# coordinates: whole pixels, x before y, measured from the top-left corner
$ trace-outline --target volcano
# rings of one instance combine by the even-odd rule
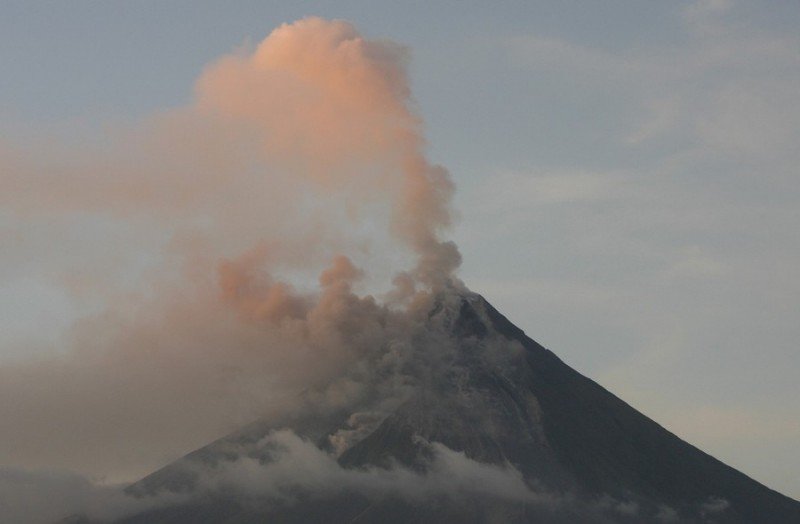
[[[116,521],[127,524],[302,522],[735,522],[800,523],[800,503],[770,489],[680,439],[590,379],[579,374],[505,318],[480,295],[453,289],[431,297],[424,326],[403,349],[405,376],[414,378],[403,397],[388,403],[376,393],[371,408],[303,409],[281,419],[261,420],[189,454],[127,488],[127,494],[144,504],[144,509]]]

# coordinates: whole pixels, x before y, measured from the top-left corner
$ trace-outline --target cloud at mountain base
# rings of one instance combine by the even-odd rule
[[[545,507],[553,504],[555,500],[547,494],[533,492],[524,482],[520,473],[511,466],[495,466],[476,462],[439,444],[432,444],[433,455],[427,472],[423,473],[398,466],[390,469],[345,469],[338,464],[334,457],[288,430],[279,430],[271,433],[255,446],[272,449],[272,460],[266,463],[243,455],[213,467],[196,466],[197,483],[191,491],[179,493],[164,491],[148,496],[135,496],[126,493],[121,485],[99,485],[75,473],[44,471],[35,472],[6,468],[0,470],[0,505],[3,509],[4,521],[10,524],[48,524],[70,516],[80,516],[101,521],[154,510],[222,492],[235,494],[243,504],[290,505],[310,493],[322,499],[346,493],[355,493],[375,500],[390,496],[417,504],[437,499],[458,500],[468,497],[486,497],[506,501],[525,502]]]

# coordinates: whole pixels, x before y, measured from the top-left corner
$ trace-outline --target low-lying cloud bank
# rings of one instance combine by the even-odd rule
[[[503,467],[477,462],[438,443],[430,443],[432,454],[424,473],[398,466],[391,468],[345,469],[337,462],[334,456],[322,450],[288,430],[280,430],[271,433],[255,446],[273,450],[273,460],[266,463],[256,459],[244,457],[220,464],[218,468],[198,470],[200,482],[197,489],[213,491],[232,488],[246,495],[291,502],[298,492],[310,492],[322,497],[344,492],[357,492],[373,497],[392,494],[410,501],[441,497],[459,497],[473,495],[497,497],[501,499],[545,503],[550,501],[547,497],[535,493],[526,485],[520,472],[509,465]]]
[[[583,522],[636,522],[640,519],[656,522],[681,522],[679,512],[666,505],[644,510],[636,501],[618,500],[608,496],[583,499],[567,493],[558,494],[531,487],[511,464],[494,465],[477,462],[438,443],[428,443],[430,454],[422,470],[406,468],[397,464],[389,468],[348,469],[341,466],[334,455],[324,451],[287,429],[272,431],[249,448],[263,450],[268,458],[253,458],[244,449],[215,463],[185,462],[181,465],[194,479],[191,486],[172,491],[165,488],[151,493],[131,492],[122,485],[101,486],[71,472],[30,472],[6,468],[0,470],[0,505],[3,509],[4,522],[11,524],[48,524],[56,522],[111,522],[136,515],[146,515],[174,506],[203,504],[223,496],[226,503],[236,503],[246,515],[248,510],[266,514],[273,510],[280,512],[299,504],[356,496],[373,503],[390,500],[406,502],[414,507],[459,508],[478,501],[487,514],[498,518],[527,519],[534,515],[560,522],[572,517]],[[696,520],[705,521],[724,512],[730,505],[726,500],[712,497],[693,510]]]
[[[62,472],[45,472],[35,473],[11,469],[0,470],[0,505],[3,509],[4,521],[10,524],[43,524],[78,516],[94,521],[107,521],[176,504],[185,503],[218,493],[234,494],[234,499],[261,505],[291,505],[300,496],[311,494],[322,499],[346,493],[356,493],[371,499],[379,499],[389,496],[415,503],[439,499],[459,500],[465,497],[486,497],[503,501],[515,501],[546,506],[556,503],[554,498],[530,490],[517,470],[508,465],[504,467],[478,463],[440,444],[431,443],[432,455],[424,473],[397,466],[390,469],[345,469],[337,463],[335,456],[325,452],[288,430],[278,430],[267,435],[256,447],[271,450],[271,460],[266,462],[244,456],[212,466],[194,465],[193,473],[197,475],[197,482],[191,491],[179,493],[163,491],[147,496],[136,496],[126,493],[123,486],[99,486],[78,475]]]

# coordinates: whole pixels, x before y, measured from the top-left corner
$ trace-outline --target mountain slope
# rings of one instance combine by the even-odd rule
[[[416,353],[407,366],[415,385],[389,412],[308,410],[285,420],[258,422],[193,453],[131,486],[128,493],[147,501],[167,492],[185,494],[181,502],[141,512],[120,521],[127,523],[239,522],[458,522],[800,522],[800,504],[764,486],[688,444],[643,415],[594,382],[575,371],[519,330],[479,295],[453,290],[436,297],[417,342],[422,347],[437,349]],[[289,491],[253,491],[246,497],[207,483],[203,477],[248,459],[266,467],[281,462],[280,454],[293,444],[273,439],[279,428],[288,428],[331,460],[342,486],[295,483]],[[414,483],[430,486],[422,495],[410,488]],[[440,491],[439,487],[458,481],[462,471],[465,481]],[[353,424],[354,417],[371,418],[366,424]],[[394,482],[379,488],[390,473]],[[439,484],[424,484],[434,477]]]

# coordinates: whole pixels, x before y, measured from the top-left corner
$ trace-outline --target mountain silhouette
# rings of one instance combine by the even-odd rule
[[[298,522],[646,522],[800,523],[800,503],[768,488],[680,439],[593,381],[579,374],[509,321],[478,294],[451,289],[437,296],[428,312],[425,345],[451,348],[446,351],[423,351],[408,364],[416,380],[408,395],[378,412],[309,408],[280,419],[259,421],[190,454],[128,487],[127,493],[144,504],[143,509],[116,522],[127,524]],[[236,488],[237,479],[248,485],[244,490]],[[252,472],[264,467],[264,477]],[[322,480],[313,480],[317,467]]]

